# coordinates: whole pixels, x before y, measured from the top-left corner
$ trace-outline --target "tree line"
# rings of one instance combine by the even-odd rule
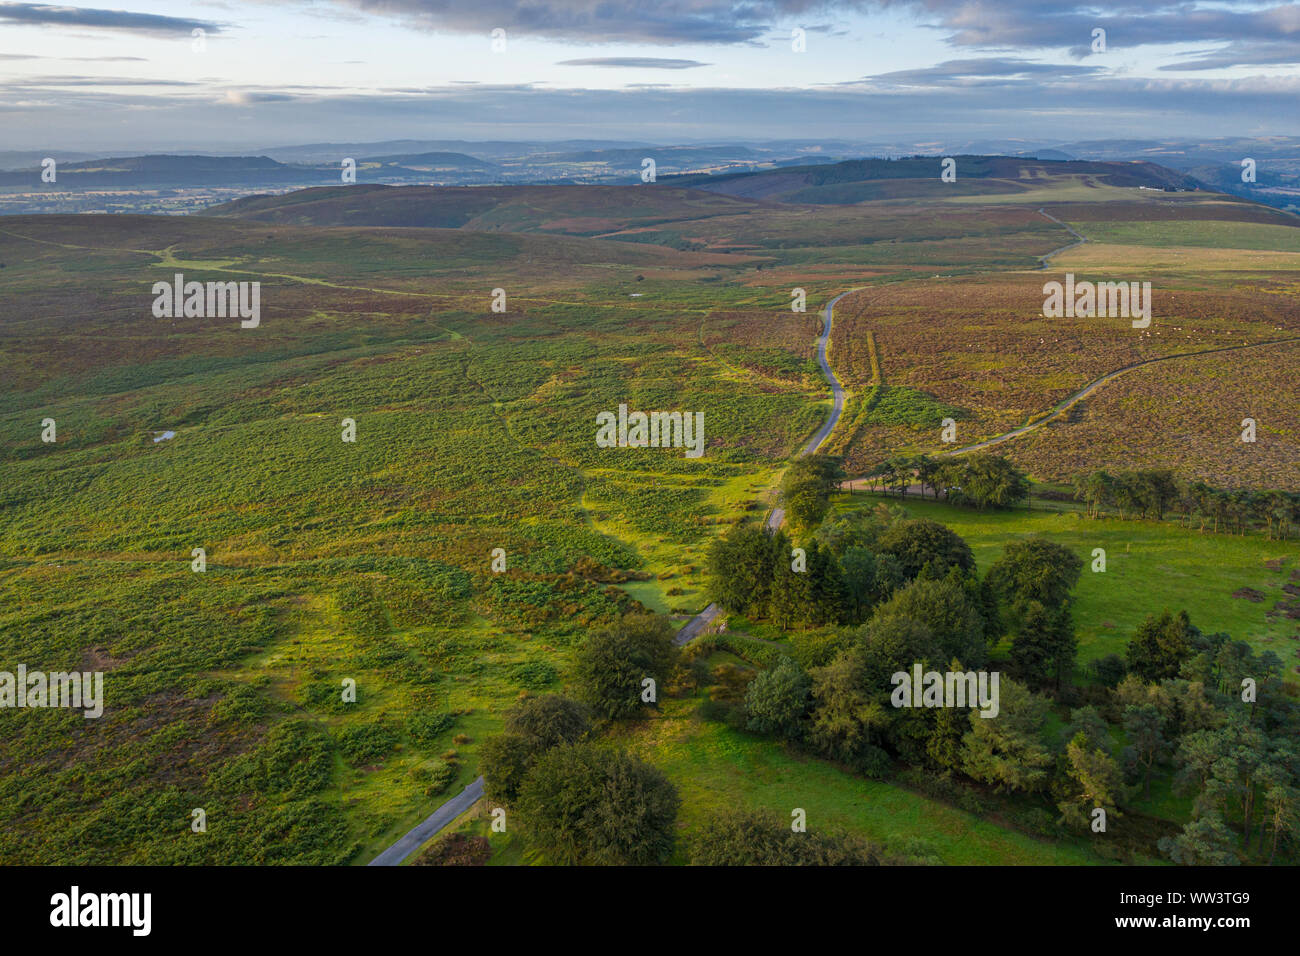
[[[952,504],[980,509],[1012,507],[1029,497],[1030,485],[1027,475],[1004,457],[988,453],[974,453],[958,457],[935,459],[923,454],[912,456],[891,456],[872,467],[865,476],[873,490],[906,496],[913,484],[918,485],[922,498],[928,490],[935,499],[943,498]]]
[[[1028,498],[1031,486],[1027,475],[1002,456],[982,453],[937,460],[926,455],[888,457],[869,469],[864,477],[871,489],[890,494],[895,493],[905,497],[914,484],[918,486],[923,498],[927,491],[936,499],[942,498],[953,504],[980,509],[1012,507]],[[796,459],[784,474],[780,489],[787,520],[796,531],[816,528],[828,513],[831,496],[838,491],[847,477],[840,457],[815,453]]]
[[[1300,530],[1300,494],[1275,489],[1269,490],[1217,488],[1200,481],[1180,481],[1167,469],[1111,471],[1099,470],[1078,476],[1073,483],[1075,499],[1085,503],[1087,514],[1093,518],[1112,513],[1123,519],[1134,517],[1162,520],[1167,514],[1178,514],[1184,527],[1199,520],[1199,530],[1204,531],[1208,524],[1214,532],[1222,530],[1240,534],[1259,528],[1270,538],[1285,539]]]

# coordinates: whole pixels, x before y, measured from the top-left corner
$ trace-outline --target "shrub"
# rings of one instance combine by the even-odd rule
[[[675,787],[660,770],[625,752],[585,743],[561,746],[542,756],[528,773],[520,789],[516,812],[533,844],[554,863],[586,865],[644,865],[664,862],[672,851],[679,798]]]
[[[423,792],[425,796],[430,797],[440,794],[457,778],[459,771],[455,765],[441,760],[434,760],[429,763],[420,766],[413,770],[411,776],[419,784],[423,785]]]
[[[354,766],[380,760],[396,746],[399,738],[398,733],[383,720],[350,725],[337,733],[338,746],[344,757]]]
[[[435,740],[453,727],[456,719],[450,714],[445,712],[420,712],[407,719],[406,728],[412,739],[418,744],[427,746],[433,744]]]
[[[419,866],[485,866],[491,855],[491,847],[488,838],[480,835],[470,836],[459,833],[450,833],[440,837],[411,864]]]
[[[771,812],[745,809],[727,812],[710,820],[692,839],[688,850],[690,865],[709,866],[816,866],[879,865],[879,849],[857,837],[831,832],[793,832],[789,820]]]
[[[548,687],[558,679],[558,673],[552,665],[542,661],[528,661],[511,666],[508,671],[511,681],[523,687],[536,690]]]
[[[810,704],[811,681],[807,673],[793,660],[786,658],[775,667],[762,672],[750,682],[745,695],[745,710],[748,718],[747,729],[756,733],[774,736],[787,740],[794,740],[802,735],[802,723]]]
[[[675,666],[677,653],[673,640],[675,633],[666,619],[652,615],[628,615],[613,628],[595,633],[588,637],[577,653],[574,668],[580,695],[597,715],[613,719],[630,717],[641,712],[645,705],[642,700],[643,682],[648,677],[659,687],[665,686]]]

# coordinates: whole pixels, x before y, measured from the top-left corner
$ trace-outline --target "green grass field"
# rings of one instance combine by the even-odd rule
[[[901,503],[913,514],[942,522],[969,542],[981,571],[986,571],[1010,541],[1039,533],[1077,553],[1085,567],[1075,591],[1075,616],[1082,663],[1113,653],[1121,654],[1141,620],[1164,609],[1187,610],[1193,623],[1205,633],[1226,632],[1251,644],[1256,651],[1271,650],[1286,662],[1290,679],[1295,682],[1300,658],[1300,623],[1281,617],[1271,622],[1266,616],[1300,559],[1294,542],[1271,541],[1258,534],[1240,536],[1206,533],[1182,527],[1175,521],[1153,522],[1134,520],[1090,519],[1076,509],[1038,500],[1034,508],[982,513],[929,500],[889,496],[890,503]],[[877,495],[859,494],[837,498],[835,508],[847,510],[881,498]],[[1260,604],[1232,597],[1232,593],[1248,586],[1269,596]],[[1105,550],[1106,572],[1092,572],[1094,548]],[[1282,570],[1269,569],[1264,562],[1283,560]]]
[[[662,714],[616,741],[626,743],[669,775],[683,796],[682,834],[708,825],[711,814],[741,807],[770,809],[787,818],[795,807],[806,810],[809,828],[824,827],[852,831],[884,844],[904,838],[924,839],[946,864],[1006,865],[1025,864],[1095,864],[1102,861],[1079,841],[1045,841],[991,822],[890,783],[864,780],[819,760],[788,752],[779,745],[701,720],[695,712],[696,699],[667,701]]]

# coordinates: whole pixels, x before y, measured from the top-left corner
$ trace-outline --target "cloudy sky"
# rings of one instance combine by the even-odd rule
[[[1077,140],[1124,138],[1295,135],[1300,128],[1300,3],[1256,3],[1233,0],[1093,0],[756,0],[117,0],[124,8],[0,2],[0,149],[214,149],[390,139],[607,139],[658,142],[845,139],[863,142],[956,143],[974,139]]]

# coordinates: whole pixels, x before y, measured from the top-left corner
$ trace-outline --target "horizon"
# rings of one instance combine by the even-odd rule
[[[673,0],[654,9],[627,2],[532,3],[498,0],[465,10],[413,0],[334,0],[321,4],[136,0],[127,10],[0,2],[0,17],[10,42],[0,49],[7,150],[59,149],[119,153],[257,150],[272,144],[359,143],[399,139],[539,142],[590,138],[676,144],[778,140],[842,140],[857,143],[901,142],[941,149],[972,139],[1044,142],[1189,138],[1209,127],[1221,138],[1288,135],[1300,81],[1300,5],[1254,3],[1053,5],[1027,0],[993,3],[768,0],[755,6],[719,0]],[[803,52],[795,52],[794,31],[803,30]]]

